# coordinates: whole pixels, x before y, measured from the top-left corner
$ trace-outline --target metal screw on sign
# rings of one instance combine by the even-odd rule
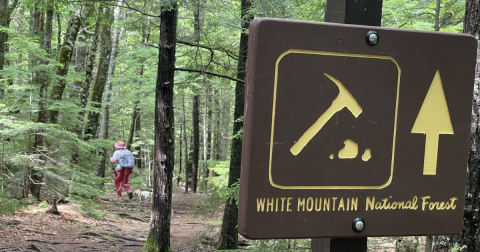
[[[357,232],[358,233],[362,232],[365,228],[365,221],[361,218],[355,218],[352,223],[352,227],[353,231]]]
[[[376,31],[370,30],[366,35],[365,39],[367,44],[371,46],[372,46],[376,45],[379,41],[379,36]]]

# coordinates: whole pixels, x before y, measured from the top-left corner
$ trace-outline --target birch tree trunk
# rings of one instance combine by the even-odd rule
[[[64,90],[66,85],[66,81],[64,77],[66,77],[70,63],[72,54],[79,31],[85,20],[89,9],[89,5],[85,4],[76,12],[69,22],[65,36],[64,42],[60,50],[58,58],[59,65],[56,70],[56,75],[60,77],[53,87],[50,94],[50,99],[54,105],[55,101],[60,101],[62,98]],[[53,123],[57,123],[58,119],[58,109],[52,109],[47,111],[47,118],[48,122]]]
[[[145,245],[141,251],[156,251],[167,252],[171,251],[170,242],[170,234],[172,191],[172,180],[174,165],[174,155],[175,139],[173,101],[174,73],[175,63],[176,36],[177,18],[178,12],[177,7],[177,3],[173,1],[172,6],[164,6],[161,11],[159,56],[156,89],[155,108],[155,129],[154,190],[150,231]]]
[[[238,209],[236,200],[232,199],[227,199],[224,212],[221,231],[218,246],[219,249],[238,249],[238,236],[237,225]],[[239,55],[237,70],[237,80],[245,80],[246,76],[246,66],[248,42],[248,31],[250,23],[253,19],[253,14],[248,13],[252,6],[252,0],[241,0],[241,11],[242,27],[245,32],[242,31],[240,38]],[[235,137],[232,141],[228,187],[230,187],[240,179],[241,158],[242,150],[242,140]],[[233,134],[235,135],[243,126],[243,121],[238,122],[238,119],[244,115],[245,83],[237,81],[235,91],[235,104],[234,121]]]

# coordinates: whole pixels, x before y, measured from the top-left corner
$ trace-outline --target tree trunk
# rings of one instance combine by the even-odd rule
[[[49,85],[48,73],[44,71],[39,73],[38,81],[40,85],[39,100],[39,110],[37,120],[37,122],[42,123],[46,123],[47,100],[46,102],[47,91],[48,83]],[[53,6],[53,2],[49,2],[48,5],[45,26],[45,35],[43,41],[44,43],[41,45],[46,52],[47,52],[47,56],[50,56],[51,50],[51,45],[53,22],[53,12],[54,14]],[[43,145],[43,138],[42,134],[36,134],[35,147]],[[48,60],[46,59],[42,63],[48,66]]]
[[[432,252],[433,238],[433,236],[426,236],[425,247],[425,252]]]
[[[105,88],[105,94],[103,99],[103,103],[101,118],[100,135],[99,133],[100,138],[104,139],[108,139],[109,115],[109,104],[111,96],[110,92],[112,88],[112,80],[114,76],[116,63],[116,59],[118,54],[118,47],[120,38],[123,32],[123,27],[119,29],[120,12],[121,0],[119,0],[117,5],[114,9],[114,28],[111,55],[109,66],[107,74],[107,80]]]
[[[80,105],[80,109],[78,117],[78,121],[76,131],[77,135],[79,139],[83,139],[83,127],[84,123],[85,109],[87,105],[91,83],[93,82],[94,74],[95,62],[98,44],[99,35],[100,31],[101,17],[99,16],[96,21],[95,33],[93,36],[92,43],[89,51],[88,60],[85,71],[85,78],[81,84]]]
[[[189,160],[191,160],[189,155],[188,148],[187,138],[186,131],[186,126],[185,109],[186,105],[185,104],[185,98],[183,95],[182,100],[182,114],[183,134],[183,141],[184,147],[183,145],[185,156],[185,192],[188,193],[188,185],[189,167]]]
[[[215,160],[220,160],[221,146],[221,131],[222,133],[221,124],[221,109],[219,104],[220,96],[219,98],[220,93],[218,89],[214,89],[214,93],[213,98],[215,106],[215,124],[213,140],[213,147],[212,152],[214,161]]]
[[[103,6],[100,7],[99,15],[102,15],[101,21],[100,44],[100,57],[98,65],[98,69],[93,88],[91,101],[91,105],[96,111],[101,109],[102,100],[106,82],[107,82],[110,59],[112,48],[111,25],[112,21],[112,14],[110,8]],[[87,140],[97,137],[99,126],[99,112],[95,111],[90,111],[88,115],[88,120],[84,139]]]
[[[133,138],[135,129],[135,126],[137,114],[137,108],[139,101],[135,101],[134,106],[132,113],[131,121],[130,126],[129,135],[127,141],[126,148],[129,149],[130,149],[133,142]]]
[[[480,233],[480,218],[479,214],[480,204],[480,199],[478,195],[480,192],[480,125],[480,87],[479,83],[480,71],[479,58],[480,60],[480,45],[477,49],[477,64],[475,70],[475,77],[472,108],[472,118],[470,140],[470,153],[468,163],[467,182],[465,192],[465,201],[463,225],[462,232],[447,239],[447,237],[437,237],[436,248],[437,251],[446,251],[455,247],[463,249],[457,251],[466,252],[475,252],[479,250],[480,246],[479,231]],[[480,35],[480,2],[477,0],[466,0],[466,6],[463,33],[470,34],[474,36],[478,39]]]
[[[230,108],[230,101],[226,100],[223,101],[222,119],[222,123],[221,142],[221,158],[222,162],[227,160],[228,150],[228,146],[230,142],[230,138],[228,135],[228,130],[230,122],[232,121],[230,117],[231,117]]]
[[[118,54],[119,39],[122,33],[123,27],[119,32],[119,27],[118,23],[120,18],[120,10],[121,0],[119,0],[118,5],[114,7],[114,27],[112,47],[110,61],[107,73],[107,79],[105,89],[105,94],[103,98],[100,128],[99,138],[104,139],[108,139],[109,113],[109,104],[111,95],[110,92],[112,88],[112,80],[114,75],[116,62],[116,58]],[[102,156],[102,160],[98,163],[96,168],[98,177],[105,178],[106,162],[106,156],[107,150],[102,147],[98,154]]]
[[[434,29],[435,31],[439,31],[440,27],[439,25],[440,17],[440,6],[441,0],[436,0],[435,18],[435,25]]]
[[[37,78],[35,78],[40,85],[39,96],[39,110],[37,120],[38,123],[45,123],[46,121],[47,101],[46,103],[47,88],[49,83],[48,72],[44,71],[37,72]],[[52,23],[54,10],[53,9],[53,2],[49,0],[47,10],[46,21],[43,28],[38,29],[44,31],[44,38],[40,41],[44,42],[40,45],[47,53],[47,58],[51,52],[52,27],[53,27]],[[43,174],[31,168],[30,173],[31,171],[30,177],[35,183],[28,182],[30,186],[30,191],[35,198],[39,198],[41,189],[41,183],[43,179]],[[39,152],[44,144],[43,135],[41,131],[37,131],[35,135],[34,149]],[[48,59],[43,59],[42,64],[48,65]],[[42,22],[38,22],[38,26],[42,24]]]
[[[211,158],[211,153],[212,131],[212,95],[210,94],[210,90],[207,86],[206,99],[206,104],[207,118],[205,118],[206,124],[205,122],[206,140],[204,151],[205,151],[204,160],[204,170],[205,178],[209,178],[208,160],[212,159]],[[207,100],[208,102],[208,109],[207,106]],[[206,186],[206,181],[205,184]]]
[[[177,14],[177,5],[174,1],[171,6],[164,6],[161,12],[159,56],[156,88],[155,117],[155,138],[154,181],[154,192],[150,230],[146,243],[142,250],[145,251],[156,251],[167,252],[171,251],[170,242],[170,234],[172,191],[172,180],[174,165],[175,132],[174,127],[173,94],[175,59]]]
[[[199,96],[195,95],[193,99],[193,107],[192,111],[193,123],[193,150],[192,171],[192,177],[191,186],[192,192],[196,193],[197,185],[198,170],[199,156],[199,149],[200,145],[199,138]]]
[[[79,11],[77,11],[71,19],[68,25],[67,30],[65,36],[64,42],[60,50],[58,58],[59,65],[56,70],[56,75],[60,77],[56,83],[52,88],[50,95],[50,98],[53,104],[57,101],[60,101],[62,98],[64,90],[66,85],[66,81],[64,77],[67,75],[71,59],[72,54],[77,38],[80,28],[85,20],[89,7],[90,5],[84,4]],[[58,119],[58,109],[47,110],[47,118],[48,122],[53,123],[57,123]]]
[[[18,0],[11,1],[9,0],[0,0],[0,26],[3,27],[9,28],[9,27],[11,20],[11,15],[14,10],[17,6],[18,4]],[[8,33],[5,31],[0,31],[0,71],[3,71],[5,64],[6,64],[5,59],[5,54],[8,50],[8,43],[7,45],[8,37]],[[4,94],[4,89],[1,84],[0,87],[0,95]],[[3,78],[0,74],[0,79]]]
[[[135,126],[135,136],[136,140],[134,141],[139,141],[141,136],[140,137],[141,125],[141,112],[140,108],[137,103],[136,110],[136,116],[135,121],[136,119]],[[139,144],[135,149],[137,153],[136,155],[135,153],[135,162],[139,170],[142,169],[141,149],[141,147]]]
[[[178,148],[179,152],[179,170],[177,178],[177,185],[179,185],[180,181],[180,175],[182,172],[182,158],[183,140],[182,136],[183,130],[183,122],[180,126],[180,131],[179,144]]]
[[[87,37],[89,36],[85,30],[80,31],[80,36],[78,36],[78,42],[81,44],[76,47],[75,54],[75,71],[78,73],[84,73],[86,68],[87,56],[88,48],[87,41]],[[81,95],[82,85],[83,81],[75,81],[73,86],[73,90],[69,97],[71,98],[78,99]],[[87,24],[85,21],[83,27]]]
[[[219,249],[238,249],[238,236],[237,225],[238,209],[236,200],[232,199],[227,199],[224,212],[221,231],[218,246]],[[240,41],[238,67],[237,68],[237,80],[245,80],[246,74],[246,66],[248,42],[248,31],[250,23],[253,19],[253,15],[249,12],[252,6],[252,1],[248,0],[241,0],[241,13],[242,27],[245,32],[241,33]],[[228,187],[230,187],[240,179],[241,158],[242,150],[242,140],[235,137],[232,141]],[[235,105],[234,120],[233,135],[237,134],[243,126],[243,121],[238,122],[238,119],[244,115],[244,110],[245,88],[244,83],[237,81],[235,91]]]
[[[185,185],[185,193],[188,193],[188,189],[190,182],[192,178],[192,174],[193,158],[193,137],[191,137],[190,140],[189,148],[188,153],[188,161],[186,166],[186,170],[185,177],[186,178]],[[192,191],[191,185],[190,188]]]

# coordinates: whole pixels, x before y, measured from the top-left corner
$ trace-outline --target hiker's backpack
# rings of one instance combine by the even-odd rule
[[[125,149],[126,150],[121,151],[120,155],[119,164],[122,168],[133,168],[134,166],[134,159],[133,155],[130,151]]]

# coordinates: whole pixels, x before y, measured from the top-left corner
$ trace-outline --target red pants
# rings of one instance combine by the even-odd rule
[[[120,197],[121,196],[122,188],[122,186],[128,191],[132,190],[131,189],[128,183],[128,181],[129,177],[132,172],[133,169],[129,168],[123,168],[120,170],[115,172],[115,182],[117,193]]]

